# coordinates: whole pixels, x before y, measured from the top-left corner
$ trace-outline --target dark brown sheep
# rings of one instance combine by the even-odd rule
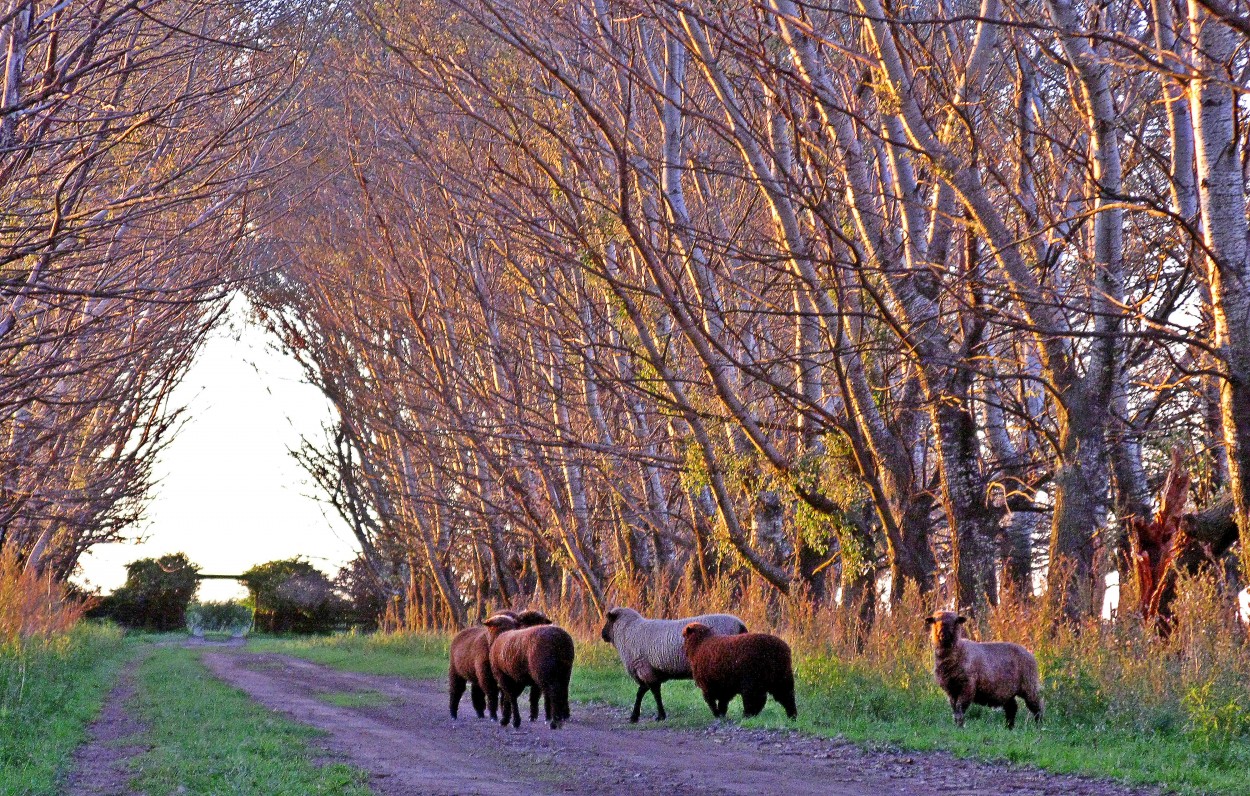
[[[715,717],[725,717],[729,703],[735,695],[742,695],[744,718],[760,714],[770,694],[784,709],[791,720],[797,718],[791,651],[785,642],[774,636],[762,633],[748,633],[719,637],[708,626],[693,621],[683,629],[683,645],[695,681]]]
[[[483,718],[488,707],[491,719],[497,719],[498,687],[489,665],[489,645],[486,627],[472,627],[461,632],[453,639],[450,649],[449,684],[450,715],[454,720],[458,714],[458,707],[465,690],[469,687],[472,704],[479,718]],[[528,610],[517,614],[507,610],[498,614],[515,619],[523,627],[550,624],[550,619],[538,611]],[[532,698],[536,705],[538,692],[534,691]]]
[[[1043,708],[1037,662],[1031,652],[1018,644],[1001,642],[975,642],[963,637],[963,627],[967,618],[954,612],[940,611],[926,618],[934,649],[934,671],[937,682],[948,696],[957,726],[963,727],[966,709],[972,704],[1004,708],[1007,728],[1013,728],[1018,708],[1015,697],[1021,697],[1037,723],[1042,722]]]
[[[517,620],[507,616],[493,616],[485,622],[489,640],[489,656],[492,673],[504,699],[501,722],[505,726],[511,721],[514,727],[520,726],[519,696],[526,687],[531,687],[531,722],[537,718],[537,692],[542,693],[546,717],[554,730],[570,717],[568,693],[575,653],[572,637],[561,628],[551,625],[522,628]]]

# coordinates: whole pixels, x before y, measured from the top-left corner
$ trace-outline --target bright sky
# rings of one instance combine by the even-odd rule
[[[237,574],[258,563],[300,555],[331,576],[356,554],[354,540],[348,527],[314,496],[320,493],[288,451],[298,447],[302,435],[319,440],[321,425],[332,417],[332,408],[317,389],[304,381],[298,364],[276,348],[276,340],[263,329],[248,322],[245,302],[236,298],[226,323],[215,331],[200,350],[186,378],[173,395],[174,404],[188,406],[183,429],[163,453],[156,467],[157,483],[143,523],[137,532],[143,541],[96,546],[83,557],[78,581],[106,593],[123,584],[127,562],[183,551],[206,573]],[[235,581],[209,581],[201,584],[200,599],[222,600],[247,594]]]

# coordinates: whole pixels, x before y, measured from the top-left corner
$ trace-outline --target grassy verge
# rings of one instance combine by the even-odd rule
[[[1112,778],[1132,784],[1161,785],[1184,794],[1250,794],[1245,772],[1250,768],[1250,739],[1241,733],[1214,733],[1158,710],[1123,716],[1101,709],[1098,696],[1077,678],[1056,675],[1047,682],[1048,714],[1044,729],[1031,726],[1023,709],[1016,731],[1006,731],[1001,712],[972,708],[966,729],[954,729],[946,701],[923,668],[885,675],[864,665],[848,664],[826,655],[801,656],[798,665],[799,730],[820,736],[841,737],[864,745],[923,751],[944,750],[964,757],[1031,765],[1052,771]],[[338,668],[367,673],[436,679],[445,677],[447,638],[440,636],[341,636],[306,640],[257,639],[253,648],[293,655]],[[603,702],[627,709],[636,691],[608,644],[579,642],[571,695],[577,701]],[[711,717],[697,689],[688,681],[664,686],[669,727],[705,727]],[[778,728],[794,727],[771,701],[763,714],[743,726]],[[644,719],[654,715],[649,696],[644,704]]]
[[[418,679],[441,679],[446,677],[450,637],[438,635],[394,634],[381,634],[371,635],[350,633],[329,636],[299,637],[251,636],[247,647],[250,652],[275,652],[293,655],[318,663],[340,669],[370,674],[403,676]]]
[[[148,728],[143,741],[152,749],[135,761],[135,787],[149,796],[172,794],[215,796],[222,794],[266,796],[301,796],[332,793],[338,796],[365,796],[370,793],[365,783],[368,774],[343,764],[318,765],[311,741],[321,734],[316,730],[285,719],[252,702],[245,694],[214,679],[200,662],[198,650],[169,647],[155,649],[138,670],[135,709]]]
[[[131,651],[120,630],[110,626],[83,624],[70,633],[47,642],[0,648],[0,796],[50,796],[58,792],[58,780],[63,776],[74,748],[84,740],[87,726],[97,716],[119,668]]]

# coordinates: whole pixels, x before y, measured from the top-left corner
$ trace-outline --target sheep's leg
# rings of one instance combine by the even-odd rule
[[[974,690],[970,688],[967,688],[955,695],[951,697],[951,703],[954,714],[955,724],[960,728],[964,727],[965,718],[965,714],[968,708],[973,702]]]
[[[482,688],[475,682],[470,684],[470,693],[472,704],[479,719],[485,717],[486,699],[486,695]]]
[[[709,707],[714,717],[719,717],[720,715],[716,699],[707,691],[703,692],[705,701]],[[641,700],[641,694],[639,698]]]
[[[731,696],[718,699],[717,704],[716,715],[719,717],[723,717],[727,716],[728,707],[732,697]]]
[[[752,688],[743,692],[742,697],[744,718],[749,718],[758,715],[763,709],[767,700],[766,692]]]
[[[543,695],[538,685],[535,684],[530,686],[530,722],[536,721],[538,717],[540,697]],[[549,703],[546,707],[548,718],[550,713]]]
[[[773,698],[785,709],[787,717],[792,720],[797,719],[797,711],[794,693],[794,683],[791,678],[779,684],[775,690],[771,691]]]
[[[1015,697],[1013,697],[1005,702],[1003,706],[1006,718],[1006,725],[1009,730],[1014,729],[1018,706]]]
[[[507,727],[510,722],[515,704],[515,700],[510,690],[501,683],[500,686],[500,696],[502,700],[501,721],[500,719],[501,726]]]
[[[571,719],[571,712],[569,702],[569,696],[568,692],[569,682],[566,677],[555,687],[556,707],[556,711],[560,720],[565,721]]]
[[[498,687],[493,681],[489,681],[484,689],[490,718],[498,721],[499,693]]]
[[[640,717],[641,705],[645,694],[647,693],[649,686],[645,684],[640,684],[637,691],[635,703],[633,710],[629,719],[631,723],[637,723]]]
[[[650,690],[655,700],[657,708],[657,714],[656,719],[661,721],[666,719],[666,713],[663,704],[661,694],[661,683],[657,682],[650,686]]]
[[[558,689],[558,685],[548,685],[544,687],[543,692],[546,719],[552,729],[558,729],[564,717],[560,702]]]
[[[450,716],[456,720],[458,713],[458,706],[467,685],[466,680],[453,674],[449,674],[449,706]]]

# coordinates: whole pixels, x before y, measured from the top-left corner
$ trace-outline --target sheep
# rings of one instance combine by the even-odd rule
[[[646,619],[633,609],[616,607],[608,611],[601,636],[604,641],[614,645],[626,670],[639,686],[630,720],[631,724],[638,722],[644,697],[648,691],[652,692],[657,708],[656,720],[665,720],[667,715],[661,698],[661,685],[668,680],[691,679],[690,665],[683,648],[682,629],[691,622],[699,622],[724,635],[745,633],[747,628],[740,618],[726,614],[712,614],[676,620]]]
[[[929,627],[934,650],[934,673],[938,684],[948,696],[956,725],[963,728],[966,709],[972,704],[1004,708],[1007,729],[1014,728],[1017,709],[1016,696],[1023,698],[1036,723],[1041,724],[1044,710],[1037,662],[1033,654],[1019,644],[1000,642],[975,642],[962,637],[966,617],[950,611],[938,611],[924,620]]]
[[[450,715],[455,720],[458,715],[458,707],[466,687],[470,687],[471,702],[479,718],[484,718],[487,707],[492,719],[497,719],[498,687],[490,669],[487,632],[485,628],[480,626],[466,629],[453,638],[450,648],[449,683]],[[504,610],[499,614],[514,618],[523,627],[551,624],[551,620],[538,611],[528,610],[519,614]],[[534,691],[531,697],[536,705],[538,692]]]
[[[570,717],[568,693],[575,653],[573,639],[566,631],[553,625],[522,628],[517,620],[507,616],[493,616],[484,623],[488,633],[490,668],[504,698],[501,725],[506,726],[510,720],[515,728],[520,726],[519,697],[525,687],[531,686],[531,722],[537,718],[537,692],[542,692],[546,718],[554,730]]]
[[[778,637],[762,633],[747,633],[729,636],[717,636],[709,626],[698,622],[691,622],[683,629],[683,642],[694,680],[715,717],[725,717],[732,697],[742,694],[743,717],[753,717],[761,712],[770,694],[785,710],[787,717],[792,720],[797,719],[791,652],[789,646]]]

